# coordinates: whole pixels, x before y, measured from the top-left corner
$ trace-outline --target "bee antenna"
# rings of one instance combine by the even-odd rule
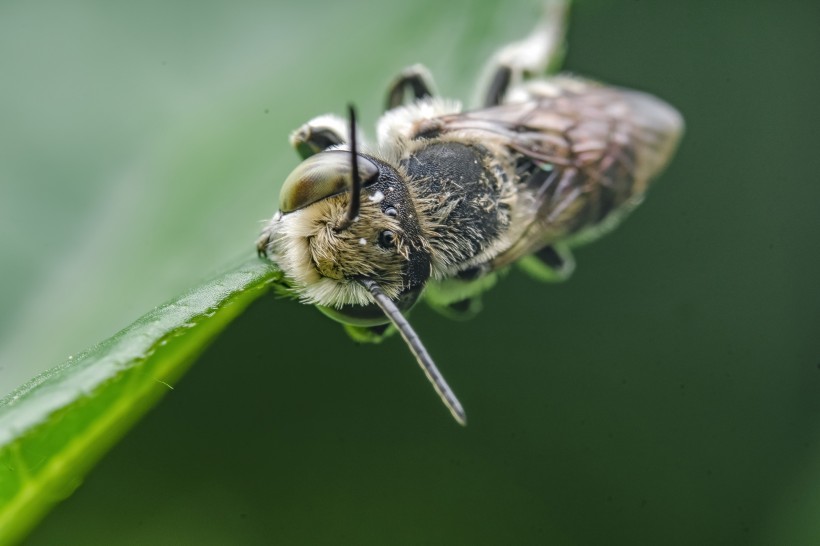
[[[442,401],[459,424],[466,427],[466,414],[461,404],[445,380],[422,343],[420,339],[393,301],[384,293],[376,282],[367,278],[363,278],[357,281],[370,292],[376,303],[398,330]]]
[[[359,173],[357,157],[356,122],[356,113],[355,108],[352,104],[348,104],[348,108],[350,135],[351,175],[351,191],[349,205],[346,216],[337,227],[335,231],[342,231],[348,228],[357,218],[359,214],[361,194],[361,181]]]

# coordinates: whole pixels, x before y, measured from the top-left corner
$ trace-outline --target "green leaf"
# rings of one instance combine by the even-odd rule
[[[94,463],[149,409],[166,393],[213,338],[253,301],[266,292],[271,283],[280,279],[280,272],[269,263],[255,259],[155,309],[101,344],[40,375],[0,400],[0,544],[10,543],[20,538],[58,501],[71,494]]]

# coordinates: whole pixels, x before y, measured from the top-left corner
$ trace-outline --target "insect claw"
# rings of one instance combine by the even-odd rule
[[[268,258],[268,253],[267,248],[270,241],[268,234],[263,234],[257,241],[256,248],[258,257],[263,258]]]

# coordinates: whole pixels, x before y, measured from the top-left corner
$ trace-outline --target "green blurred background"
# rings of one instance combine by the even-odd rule
[[[814,1],[674,2],[581,0],[573,9],[567,70],[658,94],[682,110],[688,125],[681,151],[642,207],[614,234],[577,252],[578,271],[567,285],[543,286],[515,271],[485,298],[485,312],[468,323],[449,322],[423,307],[414,311],[413,322],[468,410],[470,426],[462,430],[448,417],[399,338],[378,346],[355,346],[338,326],[307,306],[265,297],[231,326],[165,399],[32,534],[29,544],[690,544],[811,545],[820,543],[820,252],[819,175],[820,6]],[[144,312],[252,253],[260,221],[274,212],[279,183],[298,162],[286,142],[288,132],[315,115],[358,103],[367,128],[377,119],[386,83],[402,66],[423,61],[433,70],[443,94],[468,100],[481,64],[495,48],[528,32],[538,9],[536,1],[291,3],[50,2],[7,1],[0,4],[0,396],[38,372],[114,333]]]

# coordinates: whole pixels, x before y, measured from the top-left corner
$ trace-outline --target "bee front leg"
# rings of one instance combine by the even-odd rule
[[[343,324],[344,328],[347,334],[357,343],[380,343],[385,339],[395,333],[395,327],[390,324],[366,327],[367,326],[358,326]]]
[[[411,92],[415,100],[423,98],[434,96],[434,85],[432,76],[428,69],[421,64],[417,64],[404,69],[389,86],[388,89],[385,111],[390,110],[404,104],[407,93]]]
[[[563,246],[547,246],[532,254],[524,257],[518,263],[519,267],[532,277],[537,280],[544,282],[561,282],[567,280],[571,275],[575,267],[575,261],[569,249]]]
[[[261,258],[268,258],[268,251],[267,249],[270,242],[270,234],[266,229],[259,237],[256,242],[257,255]]]
[[[482,310],[482,302],[480,296],[474,296],[469,298],[450,303],[444,306],[434,306],[435,310],[444,316],[452,320],[465,321],[473,318]]]
[[[545,3],[543,16],[533,32],[524,40],[506,45],[493,55],[485,71],[490,75],[488,79],[489,83],[482,102],[484,107],[492,107],[502,103],[511,87],[533,77],[557,71],[564,55],[564,43],[569,0],[550,0]]]
[[[338,116],[327,114],[315,118],[300,127],[290,135],[289,142],[303,160],[331,147],[343,144],[349,140],[349,131],[346,120]]]

